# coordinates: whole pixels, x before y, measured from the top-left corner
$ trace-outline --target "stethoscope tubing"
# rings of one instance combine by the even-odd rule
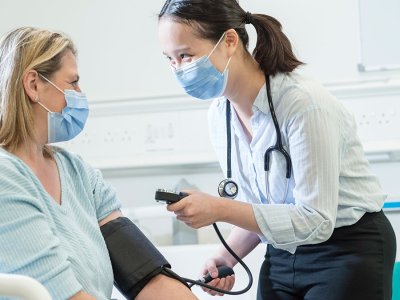
[[[267,202],[269,202],[270,195],[269,182],[270,159],[273,151],[277,152],[283,156],[285,160],[286,164],[286,177],[287,181],[285,194],[284,197],[284,201],[286,200],[288,192],[289,185],[289,181],[291,177],[292,171],[292,163],[291,158],[288,152],[283,147],[281,131],[277,119],[272,99],[272,96],[270,84],[270,78],[266,75],[265,77],[268,102],[270,112],[273,122],[276,133],[276,140],[275,144],[267,149],[264,154],[264,169],[266,173],[265,177]],[[228,98],[226,101],[226,121],[227,143],[227,178],[230,179],[232,178],[232,168],[231,163],[232,157],[231,124],[231,106]],[[234,182],[233,179],[229,181]]]

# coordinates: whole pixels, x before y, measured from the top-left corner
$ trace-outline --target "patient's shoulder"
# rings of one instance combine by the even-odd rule
[[[5,175],[19,174],[24,173],[24,168],[22,160],[0,147],[0,175],[4,176]]]
[[[35,182],[33,174],[22,160],[4,150],[0,148],[0,185],[1,187],[0,194],[27,194],[32,193],[35,188]]]

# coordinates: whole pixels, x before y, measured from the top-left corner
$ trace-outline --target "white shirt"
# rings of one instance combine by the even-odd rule
[[[239,185],[238,199],[252,204],[257,223],[262,233],[260,239],[278,248],[294,253],[298,245],[321,243],[330,238],[334,228],[355,224],[367,212],[380,211],[386,198],[377,179],[371,172],[368,162],[365,158],[360,140],[357,135],[355,119],[336,98],[318,83],[295,73],[279,74],[271,78],[271,90],[274,107],[281,133],[283,145],[291,157],[293,168],[287,198],[283,200],[286,188],[286,164],[283,155],[273,152],[270,166],[269,183],[271,197],[267,203],[264,163],[264,152],[276,143],[276,133],[269,109],[265,84],[261,89],[253,105],[253,115],[251,119],[252,141],[248,142],[239,119],[232,106],[232,177]],[[209,126],[211,141],[215,149],[223,171],[226,175],[227,138],[226,133],[226,98],[218,98],[211,104],[209,112]]]

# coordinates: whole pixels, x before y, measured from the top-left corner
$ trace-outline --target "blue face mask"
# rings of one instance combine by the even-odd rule
[[[87,100],[85,94],[74,90],[67,90],[63,91],[53,83],[42,75],[39,75],[57,89],[64,94],[67,104],[61,113],[56,112],[52,112],[46,107],[38,101],[41,106],[48,111],[48,143],[53,143],[67,141],[77,136],[84,128],[89,112]]]
[[[199,99],[205,100],[221,96],[225,90],[228,78],[228,67],[231,57],[228,61],[223,73],[220,73],[212,64],[209,58],[213,53],[225,35],[225,32],[219,40],[208,56],[204,56],[189,64],[175,70],[175,76],[187,94]]]

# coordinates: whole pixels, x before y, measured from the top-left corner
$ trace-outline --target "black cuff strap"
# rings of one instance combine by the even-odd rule
[[[107,223],[100,228],[107,246],[112,265],[114,276],[114,281],[115,285],[122,294],[129,299],[134,299],[149,281],[155,276],[161,273],[165,274],[164,268],[171,268],[170,264],[156,248],[138,228],[135,224],[125,217],[121,217]]]

